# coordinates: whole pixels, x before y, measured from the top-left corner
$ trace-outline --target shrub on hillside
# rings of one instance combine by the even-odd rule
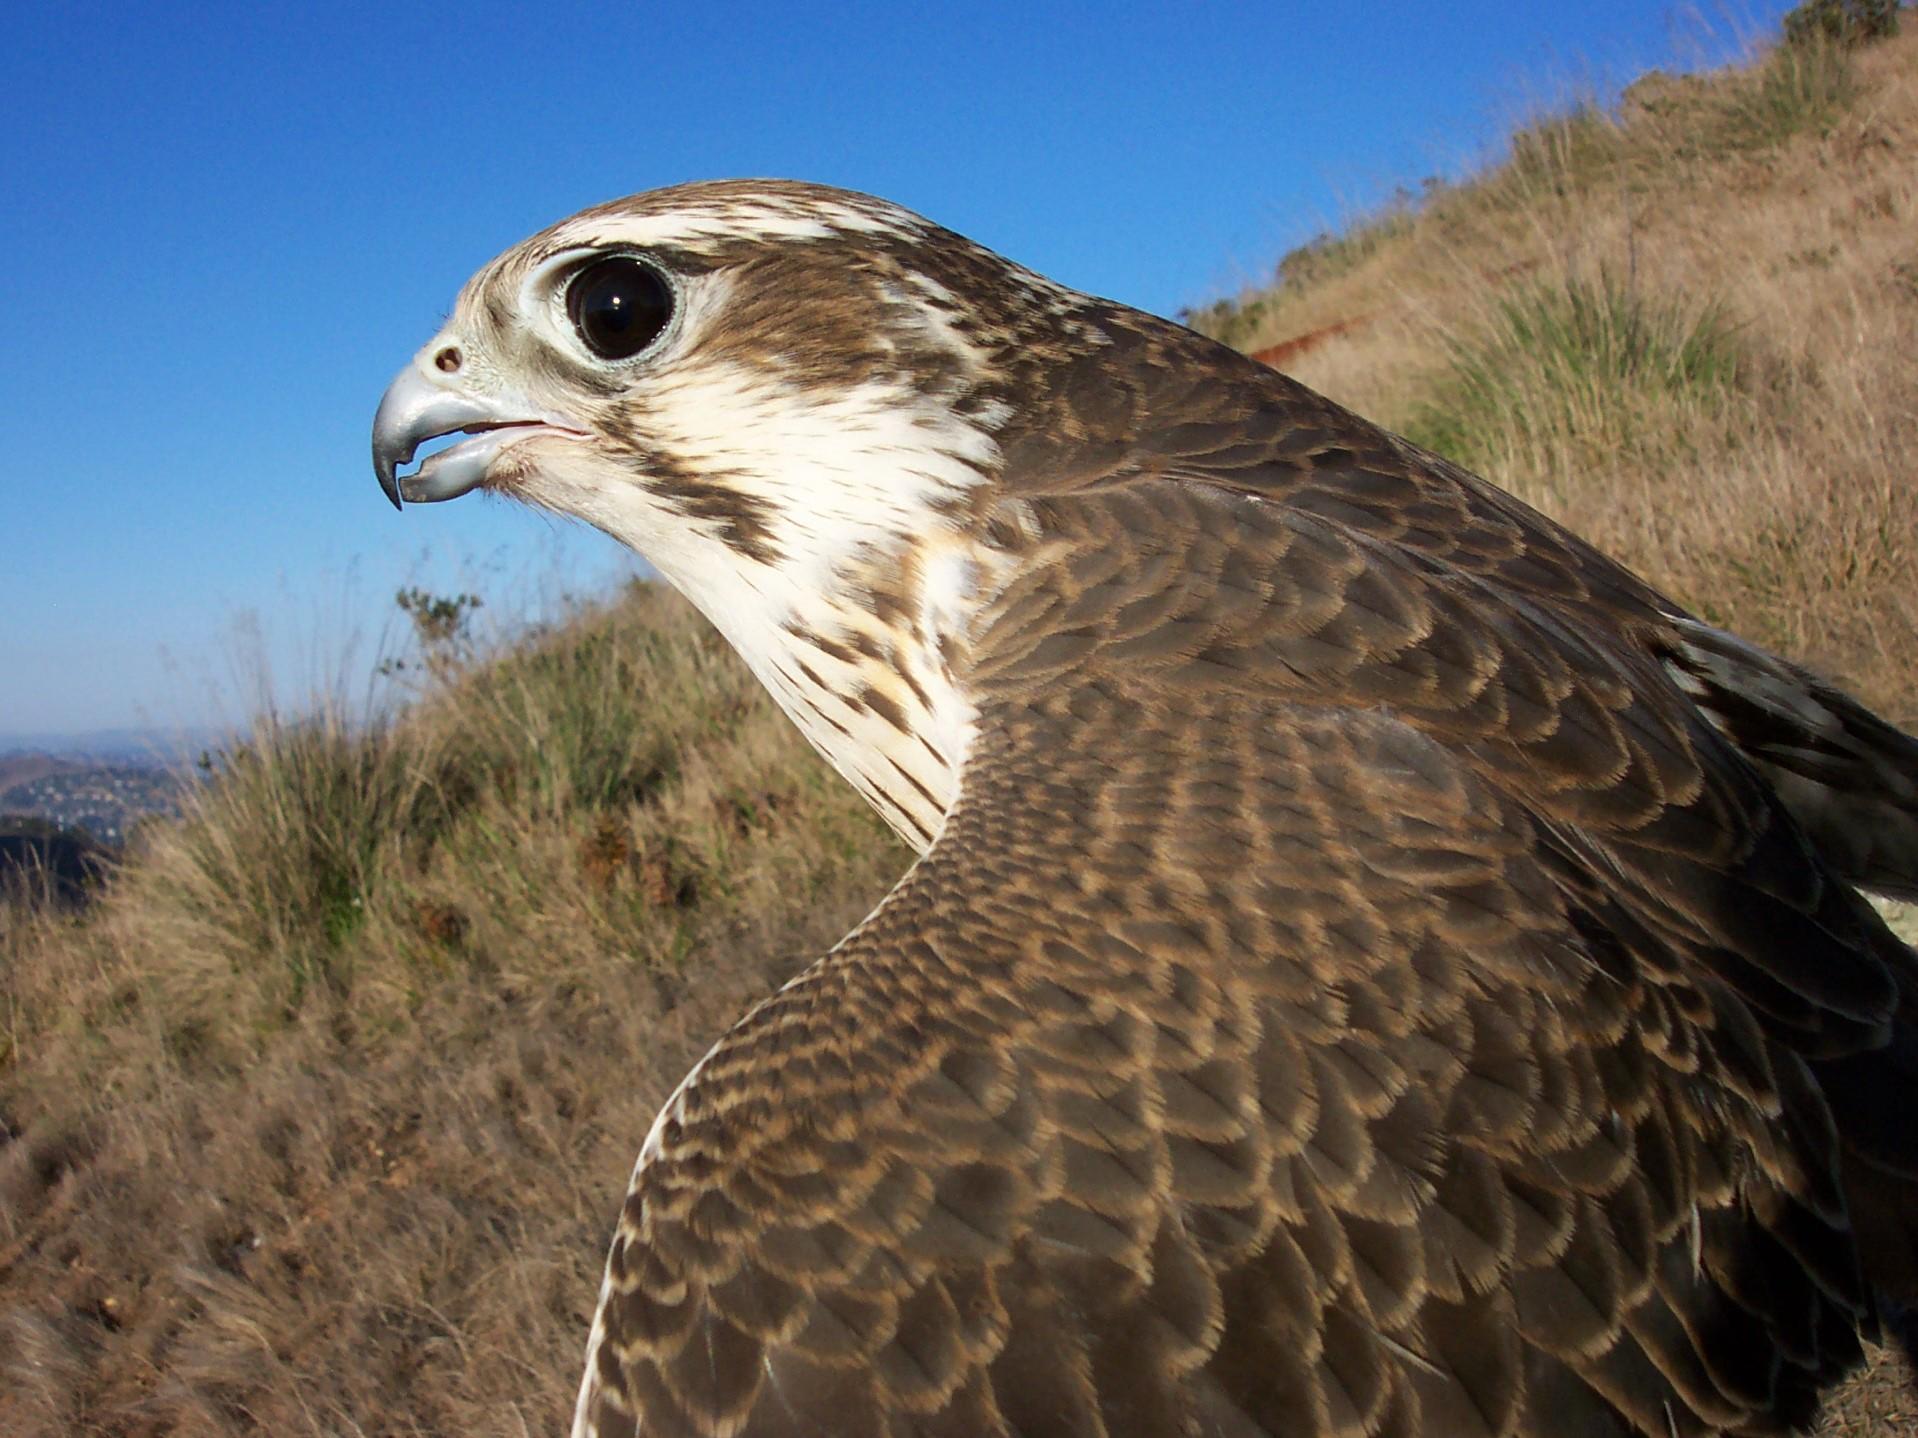
[[[1474,469],[1497,471],[1512,467],[1544,478],[1587,459],[1629,451],[1649,434],[1664,434],[1695,410],[1718,406],[1738,384],[1743,358],[1733,326],[1719,307],[1661,300],[1609,273],[1594,281],[1576,278],[1531,286],[1499,299],[1478,330],[1449,339],[1447,363],[1432,383],[1431,398],[1416,410],[1404,430],[1410,439]]]
[[[1783,33],[1788,44],[1799,46],[1822,43],[1856,46],[1892,36],[1898,32],[1900,5],[1897,0],[1805,0],[1783,18]]]
[[[1197,332],[1238,348],[1248,348],[1264,323],[1271,308],[1269,296],[1226,297],[1198,306],[1183,308],[1178,315],[1179,321]]]
[[[1860,81],[1845,44],[1815,35],[1803,42],[1777,46],[1744,86],[1732,90],[1725,113],[1724,143],[1728,146],[1748,145],[1774,146],[1802,132],[1824,132],[1857,98]]]

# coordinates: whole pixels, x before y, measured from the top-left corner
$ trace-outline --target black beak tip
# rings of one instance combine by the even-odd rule
[[[397,511],[403,509],[403,501],[397,474],[398,466],[406,460],[389,452],[389,447],[381,444],[376,438],[372,453],[373,467],[381,489]]]

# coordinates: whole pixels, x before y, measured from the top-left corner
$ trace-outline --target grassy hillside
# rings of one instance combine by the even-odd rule
[[[866,912],[906,859],[846,786],[821,769],[718,640],[671,597],[643,587],[486,663],[460,657],[456,609],[430,638],[419,703],[382,725],[267,718],[175,822],[151,829],[86,912],[0,906],[0,1433],[53,1434],[519,1434],[554,1431],[567,1410],[612,1213],[656,1104],[734,1013]],[[1910,456],[1918,453],[1918,35],[1855,52],[1789,50],[1741,72],[1636,85],[1618,117],[1582,111],[1526,130],[1508,163],[1288,256],[1278,285],[1194,317],[1359,409],[1481,467],[1718,617],[1841,675],[1898,717],[1918,718],[1911,566],[1918,535]],[[1885,1438],[1918,1422],[1890,1368],[1847,1393],[1829,1432]]]
[[[724,645],[671,595],[644,588],[488,664],[429,663],[429,694],[398,721],[361,732],[328,714],[302,724],[268,720],[172,825],[156,828],[85,915],[11,906],[0,920],[0,1434],[517,1434],[554,1431],[569,1404],[609,1226],[639,1141],[668,1090],[736,1013],[863,916],[907,859],[851,790],[814,761]]]

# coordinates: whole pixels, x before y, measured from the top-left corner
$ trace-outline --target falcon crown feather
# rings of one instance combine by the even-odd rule
[[[747,180],[686,185],[597,206],[528,239],[482,269],[379,406],[373,464],[395,505],[485,489],[587,521],[632,547],[705,612],[811,742],[921,855],[865,923],[717,1041],[646,1135],[612,1241],[574,1422],[576,1435],[1314,1438],[1686,1438],[1798,1429],[1918,1284],[1918,964],[1859,893],[1918,896],[1918,744],[1820,678],[1704,622],[1518,500],[1244,357],[1174,324],[1061,287],[889,202],[808,184]],[[427,439],[464,435],[403,474]]]

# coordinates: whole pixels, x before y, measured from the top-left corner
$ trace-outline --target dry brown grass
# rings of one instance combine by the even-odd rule
[[[88,914],[0,904],[0,1434],[543,1434],[567,1412],[611,1214],[656,1104],[734,1012],[857,919],[905,862],[903,852],[808,753],[717,639],[669,597],[644,590],[488,665],[432,665],[433,693],[390,725],[268,721],[181,823],[157,829]],[[1917,35],[1830,67],[1645,83],[1620,121],[1587,113],[1530,130],[1505,168],[1320,246],[1235,334],[1249,348],[1330,327],[1292,369],[1362,411],[1469,451],[1498,477],[1710,613],[1845,676],[1897,716],[1918,714],[1907,672],[1918,649],[1906,573],[1918,535],[1908,458],[1918,451]],[[1912,1397],[1889,1362],[1841,1397],[1826,1432],[1871,1438],[1912,1431]],[[1527,332],[1595,295],[1602,364]],[[1493,402],[1471,403],[1473,365]]]
[[[637,1144],[663,1096],[738,1009],[854,923],[906,861],[859,800],[812,759],[730,652],[674,598],[644,590],[498,663],[464,672],[394,725],[351,732],[335,718],[266,726],[179,824],[160,831],[85,919],[12,906],[0,933],[0,1433],[543,1434],[567,1411],[608,1231]]]

